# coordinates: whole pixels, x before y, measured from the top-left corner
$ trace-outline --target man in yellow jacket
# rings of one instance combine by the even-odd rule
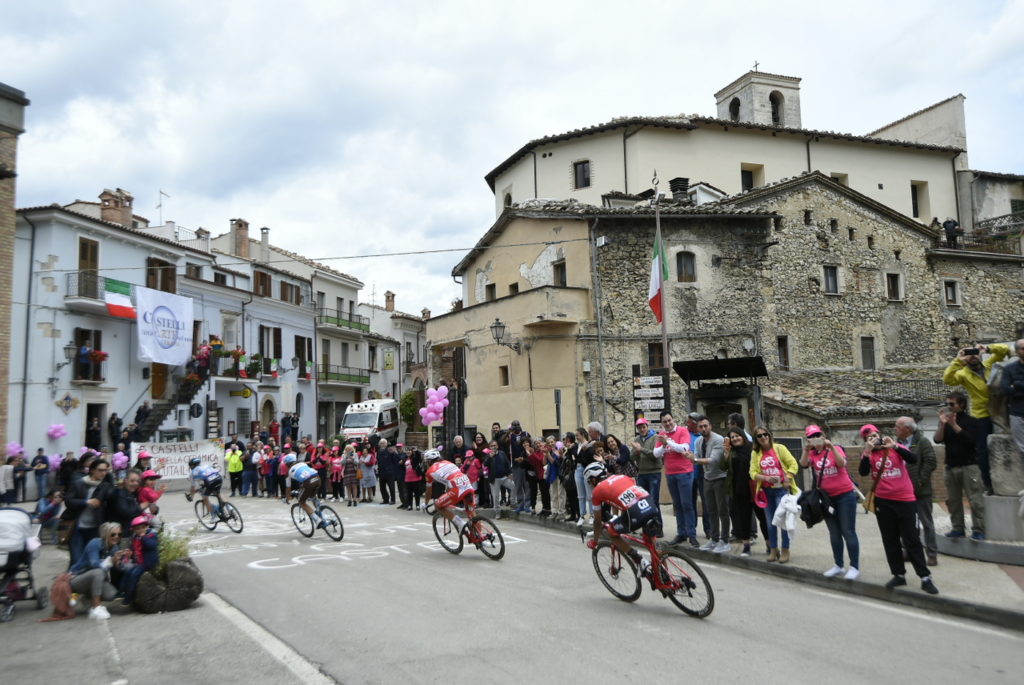
[[[231,490],[231,496],[235,496],[242,491],[243,453],[235,444],[230,444],[225,452],[225,461],[226,469],[229,475]]]
[[[1010,352],[1009,346],[1004,344],[978,345],[973,347],[963,348],[944,371],[943,380],[945,384],[953,386],[959,385],[965,387],[970,399],[970,416],[979,419],[982,429],[976,437],[976,456],[987,494],[992,494],[987,438],[993,431],[993,425],[989,408],[989,396],[988,379],[993,365],[1008,356]],[[982,355],[988,353],[988,357],[983,360]]]

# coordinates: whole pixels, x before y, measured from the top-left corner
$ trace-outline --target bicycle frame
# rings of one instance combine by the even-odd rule
[[[649,553],[651,566],[656,572],[661,566],[662,558],[657,549],[656,539],[645,533],[642,538],[632,534],[620,534],[618,537],[646,548]],[[680,589],[680,584],[670,579],[666,583],[661,573],[653,572],[650,579],[654,588],[659,591],[674,592]],[[613,544],[612,551],[613,557],[622,553]],[[688,579],[692,579],[687,572]],[[613,539],[608,535],[609,540]],[[686,571],[679,569],[684,573]]]

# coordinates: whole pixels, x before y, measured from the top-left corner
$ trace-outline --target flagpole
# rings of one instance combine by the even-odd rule
[[[662,314],[661,319],[662,337],[663,361],[665,368],[670,368],[669,350],[667,332],[667,326],[668,300],[666,290],[666,285],[663,281],[661,284],[661,302]],[[660,197],[657,189],[659,182],[656,169],[652,181],[654,188],[654,196],[652,200],[655,206],[655,214],[656,228],[655,245],[663,261],[665,257],[662,240],[660,221]],[[664,270],[664,266],[659,267]]]

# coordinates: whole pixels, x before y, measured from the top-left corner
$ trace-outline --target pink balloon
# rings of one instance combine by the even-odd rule
[[[449,390],[449,386],[443,385],[438,388],[437,393],[442,399],[448,396]]]
[[[446,396],[445,398],[443,398],[441,402],[443,408],[448,406],[449,405],[449,401]]]
[[[437,392],[437,390],[433,388],[429,388],[426,392],[426,396],[430,399],[432,400],[435,396]]]
[[[428,412],[424,418],[424,423],[428,425],[433,423],[437,420],[437,416],[432,412]]]
[[[429,410],[425,407],[419,409],[419,414],[421,418],[425,418]]]

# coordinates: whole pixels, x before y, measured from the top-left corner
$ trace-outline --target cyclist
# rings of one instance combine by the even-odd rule
[[[284,462],[288,470],[289,486],[285,489],[287,505],[290,501],[291,488],[299,488],[298,504],[304,509],[318,527],[323,527],[323,523],[307,500],[311,496],[315,498],[321,483],[318,471],[306,462],[297,462],[295,453],[289,453],[284,458]]]
[[[630,477],[623,475],[609,475],[603,463],[595,461],[585,467],[583,477],[592,488],[592,500],[594,515],[593,536],[586,544],[591,549],[595,549],[602,528],[606,531],[615,547],[623,554],[633,559],[641,573],[646,576],[650,575],[650,563],[634,549],[619,535],[645,528],[657,536],[661,527],[661,515],[653,497]],[[623,512],[606,522],[604,518],[611,506]]]
[[[212,520],[216,521],[220,517],[219,505],[210,505],[209,496],[216,496],[219,501],[222,477],[218,470],[210,465],[203,465],[200,457],[192,457],[189,461],[191,488],[186,498],[191,502],[196,492],[201,489],[202,499]]]
[[[472,504],[473,488],[468,476],[464,473],[453,463],[442,458],[438,450],[432,449],[425,452],[423,457],[427,467],[425,475],[427,486],[425,497],[425,505],[429,505],[432,497],[431,483],[437,483],[444,487],[445,491],[437,500],[436,505],[437,511],[448,520],[453,522],[460,533],[467,524],[466,520],[454,513],[450,508],[467,500],[467,510]]]

